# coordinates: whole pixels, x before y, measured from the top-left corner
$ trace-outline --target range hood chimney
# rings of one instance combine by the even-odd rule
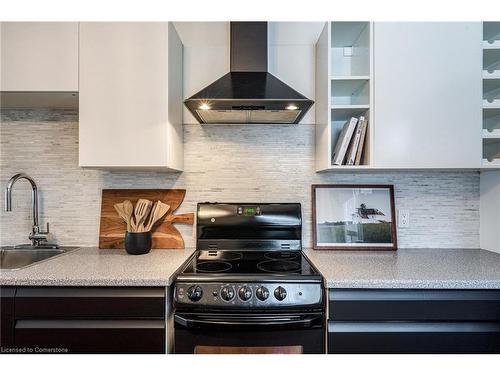
[[[246,123],[267,124],[296,124],[303,118],[314,102],[302,95],[268,72],[268,31],[267,22],[230,22],[230,72],[189,98],[183,102],[197,120],[202,124],[242,124]]]

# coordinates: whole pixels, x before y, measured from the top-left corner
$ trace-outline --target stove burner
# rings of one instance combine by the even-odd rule
[[[210,258],[213,258],[213,261],[228,261],[229,262],[238,260],[242,258],[243,254],[239,252],[231,251],[230,251],[208,250],[207,254],[203,257],[203,260],[208,260],[212,261]]]
[[[229,270],[232,268],[231,264],[227,262],[215,261],[204,261],[206,262],[201,262],[196,265],[196,270],[200,272],[209,273],[213,273],[224,272]]]
[[[286,260],[269,260],[267,261],[263,261],[257,264],[257,268],[262,271],[266,272],[289,273],[300,271],[301,266],[298,262]]]
[[[280,251],[277,251],[273,252],[268,252],[264,254],[265,258],[272,260],[292,260],[298,258],[299,255],[298,252]]]

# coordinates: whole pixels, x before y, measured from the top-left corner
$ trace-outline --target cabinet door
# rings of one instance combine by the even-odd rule
[[[70,320],[51,319],[47,320],[17,320],[15,326],[15,347],[37,348],[37,353],[46,349],[57,349],[56,353],[147,353],[156,354],[165,353],[165,320],[153,319],[113,320],[101,320],[97,319],[87,320]]]
[[[43,91],[74,92],[78,91],[78,22],[1,22],[1,91],[28,91],[32,92]]]
[[[466,321],[475,322],[483,322],[500,321],[500,290],[441,290],[437,289],[429,290],[422,289],[418,290],[404,289],[329,289],[329,319],[333,321],[356,321],[360,322],[379,321],[405,322],[420,321],[435,322],[439,321],[452,322]]]
[[[15,287],[0,287],[0,347],[3,348],[14,347],[14,309]]]
[[[374,26],[374,166],[382,168],[479,168],[481,156],[481,74],[482,54],[481,45],[482,35],[481,23],[451,22],[438,22],[388,23],[380,22]]]
[[[12,339],[16,347],[39,348],[60,348],[62,353],[165,353],[166,344],[165,289],[149,287],[126,287],[120,288],[100,287],[17,287],[13,316]]]
[[[80,80],[79,103],[79,163],[81,167],[122,168],[148,168],[182,170],[182,45],[173,25],[165,22],[133,23],[84,22],[80,24]]]
[[[16,294],[15,313],[16,319],[90,319],[94,318],[107,319],[132,319],[139,318],[164,319],[165,313],[165,288],[141,287],[129,287],[125,288],[101,287],[19,287]]]
[[[331,321],[328,325],[328,353],[346,354],[350,353],[361,354],[398,354],[405,353],[409,354],[466,353],[500,353],[500,322],[437,322],[439,323],[394,321],[380,322],[339,322]]]
[[[328,353],[500,353],[500,290],[467,290],[355,289],[329,289]]]
[[[500,224],[500,171],[481,171],[480,176],[480,248],[496,252],[500,252],[500,233],[498,229]]]

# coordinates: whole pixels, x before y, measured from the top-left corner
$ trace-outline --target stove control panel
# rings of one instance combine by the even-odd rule
[[[240,283],[236,282],[218,283],[204,282],[200,283],[178,282],[175,287],[174,296],[174,300],[177,305],[190,305],[204,307],[208,307],[229,308],[233,307],[254,308],[264,308],[280,306],[308,306],[321,305],[323,296],[322,287],[320,283]]]

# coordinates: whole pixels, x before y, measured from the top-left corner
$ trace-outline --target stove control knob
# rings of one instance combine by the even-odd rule
[[[225,301],[230,301],[234,298],[235,294],[235,292],[234,288],[226,286],[221,289],[220,294],[221,298]]]
[[[240,288],[238,294],[239,294],[239,298],[243,301],[248,301],[252,296],[252,291],[249,287],[245,286],[244,286]]]
[[[285,289],[282,287],[280,286],[275,289],[274,294],[275,298],[279,301],[281,301],[285,299],[287,295],[287,293]]]
[[[269,296],[269,291],[266,287],[262,286],[256,290],[256,294],[257,298],[261,301],[265,301]]]
[[[203,291],[201,287],[197,285],[194,285],[190,287],[187,292],[188,297],[192,302],[196,302],[200,300],[201,299],[203,295]]]

